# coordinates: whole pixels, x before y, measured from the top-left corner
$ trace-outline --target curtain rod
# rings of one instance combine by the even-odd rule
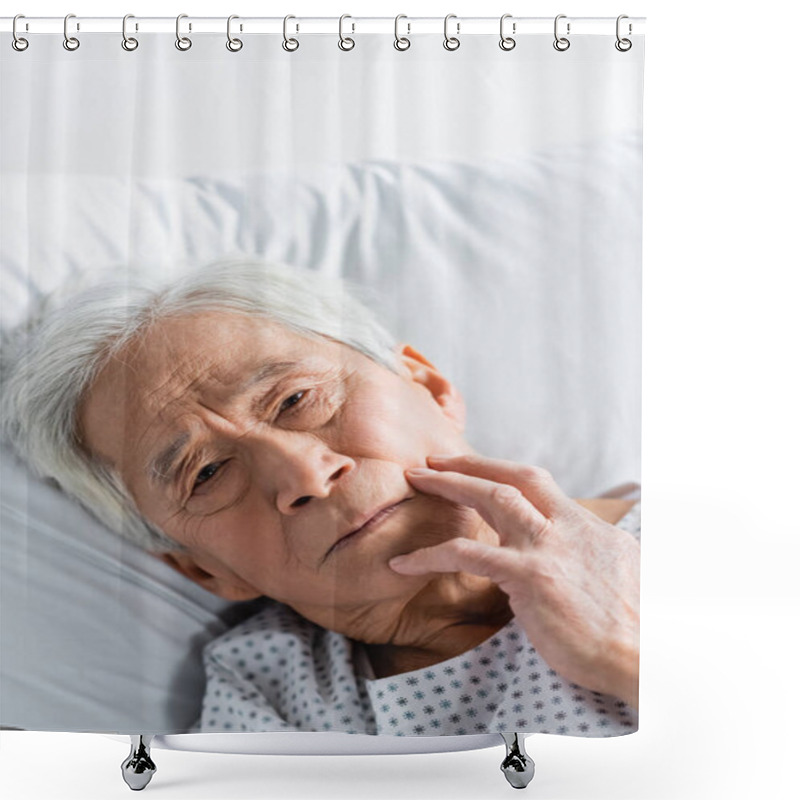
[[[347,15],[342,23],[338,17],[316,17],[292,16],[288,26],[292,32],[302,34],[337,34],[342,26],[345,33],[394,33],[396,21],[393,17],[363,17]],[[615,35],[618,18],[574,17],[560,15],[559,26],[570,25],[570,34]],[[457,35],[495,34],[499,31],[500,17],[460,17],[452,14],[448,25]],[[122,17],[83,17],[76,15],[69,18],[69,33],[119,33],[122,29]],[[505,28],[511,35],[553,34],[555,17],[515,17],[506,15]],[[284,17],[235,17],[231,28],[238,33],[253,34],[281,34],[284,30]],[[227,33],[228,17],[181,16],[181,30],[190,34]],[[64,33],[64,17],[33,17],[21,16],[17,21],[17,34]],[[164,33],[176,31],[176,17],[133,17],[128,18],[127,27],[128,32]],[[402,16],[397,22],[403,34],[443,33],[444,17],[416,17]],[[627,17],[622,22],[624,35],[644,34],[646,17]],[[1,17],[0,32],[12,33],[13,17]]]

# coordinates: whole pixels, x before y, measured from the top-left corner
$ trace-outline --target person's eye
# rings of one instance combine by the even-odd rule
[[[279,410],[281,412],[288,410],[300,403],[307,392],[304,389],[303,391],[299,391],[286,398],[282,403]]]
[[[212,480],[215,475],[225,462],[215,462],[205,466],[201,469],[196,477],[195,482],[193,487],[193,491],[202,485]]]

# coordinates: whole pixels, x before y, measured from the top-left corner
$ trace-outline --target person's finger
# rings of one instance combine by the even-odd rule
[[[390,567],[397,572],[406,575],[419,575],[435,573],[466,572],[491,579],[498,584],[512,577],[514,568],[519,566],[519,560],[512,551],[466,538],[456,538],[431,547],[421,548],[408,554],[395,557],[388,562]]]
[[[452,471],[511,485],[517,487],[531,503],[548,516],[573,502],[561,489],[548,471],[541,467],[522,464],[506,460],[488,458],[478,454],[465,454],[453,456],[430,456],[427,461],[433,469]]]
[[[454,472],[445,472],[423,469],[415,469],[406,471],[407,480],[418,490],[437,495],[456,503],[474,508],[481,516],[499,535],[501,545],[520,546],[532,543],[550,522],[530,503],[516,487]]]

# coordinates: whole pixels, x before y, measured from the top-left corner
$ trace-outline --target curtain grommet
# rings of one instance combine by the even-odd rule
[[[347,52],[353,50],[355,46],[355,41],[351,36],[345,37],[343,33],[343,24],[345,19],[352,19],[352,16],[348,14],[343,14],[339,20],[339,39],[338,46],[342,51]],[[355,31],[355,24],[351,22],[353,34]]]
[[[64,35],[63,48],[71,52],[77,50],[80,45],[80,41],[75,37],[69,35],[68,28],[68,22],[70,18],[76,18],[75,14],[70,13],[65,16],[64,21]]]
[[[289,52],[293,52],[298,49],[300,44],[297,38],[292,38],[288,37],[288,21],[291,19],[296,19],[296,17],[292,15],[288,15],[284,18],[283,27],[283,39],[282,46],[285,51]],[[299,25],[297,25],[295,29],[299,31]]]
[[[553,45],[556,50],[560,52],[564,52],[569,49],[571,42],[564,36],[559,36],[559,20],[567,18],[568,15],[560,14],[555,17],[554,26],[554,34],[555,40]],[[566,30],[566,34],[570,35],[571,24],[567,21]]]
[[[449,21],[451,19],[457,19],[456,14],[449,14],[445,17],[444,24],[444,40],[443,45],[445,49],[451,52],[457,50],[460,46],[461,43],[458,37],[460,33],[460,22],[456,22],[456,36],[450,36],[448,31]]]
[[[408,19],[406,15],[402,14],[395,17],[395,37],[394,46],[396,50],[403,52],[409,49],[411,45],[411,41],[408,37],[410,34],[410,23],[407,22],[407,36],[403,37],[399,36],[399,23],[400,19]]]
[[[616,21],[616,37],[615,48],[620,52],[628,52],[632,47],[632,43],[630,39],[626,38],[622,38],[620,34],[621,22],[624,19],[629,19],[628,15],[620,15]],[[632,35],[632,24],[628,23],[628,35]]]
[[[176,19],[176,40],[175,45],[177,49],[183,52],[189,50],[192,46],[192,40],[187,36],[181,35],[180,26],[181,19],[189,18],[187,14],[179,14]],[[191,32],[191,23],[188,28]]]
[[[499,47],[506,52],[513,50],[516,45],[516,40],[511,36],[506,36],[504,30],[505,20],[513,18],[511,14],[503,14],[500,20],[500,38]],[[512,22],[512,33],[516,34],[516,24]]]
[[[20,14],[13,17],[12,30],[12,48],[18,52],[23,52],[28,48],[29,44],[28,40],[18,35],[17,28],[17,21],[26,17]]]
[[[135,17],[131,14],[128,14],[123,17],[122,28],[122,40],[121,45],[124,50],[131,52],[137,49],[139,45],[138,39],[128,36],[127,31],[127,20]]]
[[[231,36],[231,24],[233,19],[239,19],[239,15],[232,15],[228,17],[227,26],[227,35],[226,48],[231,52],[238,52],[243,48],[243,44],[242,40]]]

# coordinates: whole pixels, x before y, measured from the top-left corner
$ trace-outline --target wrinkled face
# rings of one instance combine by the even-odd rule
[[[360,616],[381,607],[388,620],[423,587],[419,580],[396,574],[386,564],[391,557],[456,536],[475,536],[479,519],[473,511],[415,491],[403,476],[406,469],[424,465],[428,454],[471,452],[463,437],[463,407],[457,392],[424,358],[408,347],[399,353],[402,369],[398,375],[343,344],[304,337],[267,320],[223,312],[206,312],[160,321],[101,372],[84,401],[80,421],[86,449],[119,473],[143,515],[188,550],[169,557],[172,564],[208,589],[233,600],[266,595],[286,603],[320,625],[351,634]]]

